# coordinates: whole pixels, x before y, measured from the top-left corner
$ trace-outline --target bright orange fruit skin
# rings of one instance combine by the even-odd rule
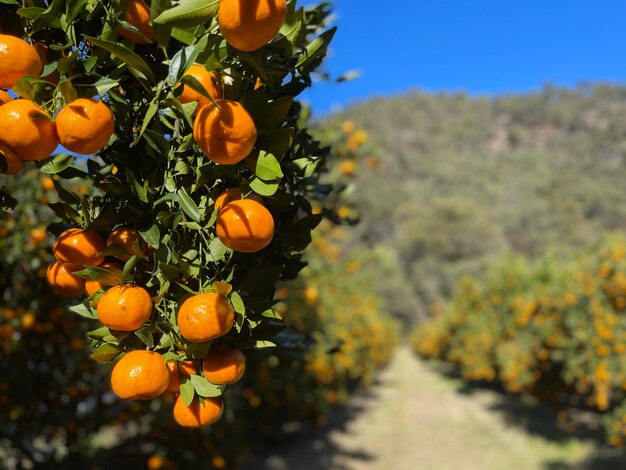
[[[234,323],[234,311],[229,302],[217,293],[210,292],[193,296],[184,301],[179,310],[178,315],[178,323],[181,334],[187,341],[194,342],[201,342],[215,339],[224,335],[229,332]]]
[[[114,393],[119,397],[123,399],[134,399],[145,400],[153,398],[162,394],[167,388],[169,381],[169,376],[163,356],[155,352],[140,350],[135,350],[127,354],[119,360],[113,369],[111,379],[111,386]]]
[[[204,406],[201,405],[198,399],[194,399],[189,407],[186,406],[180,394],[176,400],[173,412],[176,422],[183,427],[197,427],[206,426],[214,423],[219,420],[223,411],[223,402],[221,398],[204,398]]]
[[[153,29],[150,23],[151,18],[150,13],[150,7],[142,0],[129,0],[127,3],[127,9],[123,17],[123,20],[132,25],[144,36],[150,41],[147,42],[139,36],[123,28],[119,30],[121,36],[134,42],[141,45],[146,45],[155,41],[155,37]]]
[[[62,263],[71,267],[94,266],[99,266],[104,261],[105,257],[100,254],[105,248],[105,244],[103,238],[96,232],[90,231],[86,231],[77,228],[73,228],[65,231],[58,237],[53,247],[53,252],[56,259]]]
[[[56,117],[56,126],[60,142],[64,147],[73,152],[86,155],[97,153],[107,144],[114,131],[114,118],[113,114],[107,105],[101,101],[84,98],[80,98],[65,106]]]
[[[32,46],[18,37],[2,34],[0,34],[0,88],[12,88],[18,80],[24,76],[31,76],[37,78],[40,76],[43,67],[36,49]]]
[[[121,331],[133,331],[138,329],[144,325],[150,318],[152,310],[152,301],[147,291],[141,287],[125,286],[114,286],[106,291],[104,295],[99,300],[97,308],[98,319],[106,326],[111,329]]]
[[[50,265],[47,271],[47,281],[52,288],[60,294],[73,297],[77,297],[85,294],[85,280],[72,274],[73,270],[56,261],[54,264]]]
[[[134,253],[133,250],[133,246],[138,240],[141,244],[141,240],[138,230],[123,227],[113,230],[108,236],[106,242],[107,246],[114,245],[119,245],[126,249],[128,255],[116,255],[115,257],[124,261],[128,261]]]
[[[0,105],[1,105],[12,100],[11,96],[6,92],[2,90],[0,90]]]
[[[257,0],[253,1],[231,0],[221,0],[218,13],[218,20],[220,31],[227,42],[234,47],[243,51],[253,51],[270,42],[277,34],[285,21],[287,12],[286,0]]]
[[[232,250],[245,253],[252,253],[257,252],[269,245],[274,236],[274,221],[270,212],[260,203],[252,199],[242,199],[230,202],[222,208],[217,219],[216,232],[223,244]]]
[[[251,116],[240,103],[228,100],[217,100],[216,103],[219,107],[208,105],[200,109],[195,119],[193,135],[196,142],[208,158],[215,163],[226,165],[232,165],[238,163],[250,154],[256,142],[257,136],[257,130]]]
[[[169,383],[166,391],[172,393],[180,393],[180,375],[190,376],[195,374],[197,371],[197,367],[194,361],[186,361],[179,363],[174,360],[168,360],[166,366],[167,366],[170,377]]]
[[[219,77],[216,73],[207,71],[205,67],[197,64],[192,64],[185,74],[185,76],[192,76],[198,80],[214,101],[222,98],[223,94]],[[185,84],[183,92],[179,97],[179,101],[182,103],[188,103],[194,101],[198,101],[197,111],[198,110],[207,105],[211,104],[210,100]]]
[[[241,378],[245,371],[245,358],[242,352],[236,349],[231,349],[221,346],[213,346],[205,357],[202,362],[202,368],[205,378],[210,382],[214,384],[221,385],[232,384],[236,382]]]
[[[55,123],[51,121],[48,113],[31,101],[24,99],[15,99],[0,106],[0,143],[8,147],[21,159],[27,161],[37,161],[48,157],[56,148],[59,142]]]
[[[24,162],[12,151],[7,147],[1,144],[0,145],[0,153],[4,158],[7,164],[7,168],[4,172],[0,167],[0,174],[13,175],[21,171],[24,167]]]

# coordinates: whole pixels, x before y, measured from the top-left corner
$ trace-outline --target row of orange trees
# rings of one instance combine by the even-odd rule
[[[626,349],[626,241],[622,237],[607,240],[603,249],[568,266],[548,258],[534,265],[518,257],[509,257],[490,271],[485,280],[466,279],[462,281],[448,309],[443,307],[431,321],[421,326],[411,338],[415,349],[423,357],[442,359],[457,366],[465,380],[498,382],[510,393],[532,393],[546,402],[557,406],[592,408],[603,414],[609,441],[615,445],[621,445],[626,437],[626,365],[623,360]]]
[[[370,271],[377,261],[370,256],[349,254],[344,245],[350,228],[336,223],[355,220],[356,212],[345,192],[334,189],[313,210],[325,212],[335,223],[325,221],[314,236],[306,270],[296,283],[282,283],[275,295],[276,318],[263,324],[264,333],[275,338],[246,353],[246,374],[224,394],[226,406],[222,420],[205,430],[183,431],[170,418],[174,395],[167,393],[148,403],[119,401],[110,390],[110,365],[102,368],[90,358],[90,343],[84,336],[96,326],[68,308],[73,303],[51,291],[46,283],[46,268],[51,262],[51,237],[46,237],[45,226],[55,216],[44,204],[56,202],[55,179],[30,170],[2,181],[19,202],[17,209],[0,214],[0,255],[4,261],[0,273],[3,301],[0,311],[0,402],[1,406],[0,451],[3,461],[39,462],[51,468],[97,462],[102,465],[122,460],[139,468],[183,468],[190,464],[210,464],[217,468],[232,468],[268,441],[280,438],[312,422],[321,424],[333,406],[343,403],[355,387],[372,383],[376,370],[387,361],[396,338],[395,324],[384,314],[384,306],[371,292]],[[347,151],[346,146],[356,130],[332,136],[340,150],[325,181],[335,188],[349,187],[352,177],[341,170],[342,162],[362,160],[357,150]],[[84,194],[92,190],[78,179],[68,187],[75,194]]]

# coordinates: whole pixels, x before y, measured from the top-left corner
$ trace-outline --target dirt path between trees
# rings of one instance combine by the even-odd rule
[[[278,447],[267,449],[266,454],[248,465],[244,469],[292,470],[325,469],[366,470],[489,470],[626,469],[626,458],[598,445],[596,441],[570,436],[555,425],[553,416],[545,410],[491,390],[465,389],[458,379],[446,377],[415,357],[407,347],[401,347],[377,384],[368,391],[357,393],[351,400],[348,407],[333,414],[327,427],[297,432]]]

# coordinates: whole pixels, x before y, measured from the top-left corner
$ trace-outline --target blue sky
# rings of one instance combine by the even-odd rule
[[[315,115],[322,115],[373,96],[390,95],[417,88],[432,91],[466,91],[472,94],[493,94],[534,90],[548,82],[558,85],[572,86],[583,81],[607,81],[626,83],[626,1],[612,0],[407,0],[403,2],[358,0],[335,0],[337,32],[324,70],[337,77],[350,70],[361,70],[361,78],[344,84],[318,83],[304,95],[304,100],[312,104]]]

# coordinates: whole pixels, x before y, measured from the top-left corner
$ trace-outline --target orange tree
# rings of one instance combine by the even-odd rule
[[[416,331],[412,338],[413,346],[421,356],[446,360],[456,365],[465,380],[480,380],[500,383],[509,392],[534,394],[545,402],[564,409],[590,408],[602,413],[610,443],[622,446],[626,432],[624,427],[626,390],[626,371],[622,360],[626,345],[626,260],[626,245],[622,237],[608,238],[602,248],[568,266],[548,259],[533,265],[520,258],[506,258],[501,265],[494,267],[484,280],[466,279],[461,283],[450,305]]]
[[[0,70],[8,79],[2,85],[21,97],[0,105],[2,172],[10,174],[20,171],[25,162],[35,161],[42,172],[58,177],[54,185],[60,201],[48,205],[62,221],[48,226],[57,239],[53,251],[56,261],[48,270],[48,281],[56,291],[84,299],[71,309],[95,324],[88,335],[96,362],[115,362],[113,389],[120,397],[151,399],[168,389],[167,373],[181,392],[173,415],[182,426],[205,425],[205,409],[214,403],[222,411],[221,395],[227,383],[211,383],[202,361],[220,346],[235,351],[265,345],[283,326],[274,307],[275,282],[294,279],[303,267],[302,252],[311,241],[310,233],[323,217],[312,212],[311,199],[323,198],[326,188],[316,183],[328,152],[302,127],[299,104],[293,99],[311,84],[311,75],[321,63],[335,29],[323,31],[329,12],[326,5],[305,9],[283,0],[240,1],[154,0],[148,4],[140,0],[3,2]],[[78,195],[64,180],[87,181],[92,192]],[[188,361],[195,364],[195,374],[174,373]],[[47,157],[59,143],[72,152]],[[3,190],[3,205],[12,207],[16,201]],[[164,377],[156,386],[148,377]],[[149,351],[151,356],[137,355],[135,351]],[[225,191],[231,195],[219,202]]]

